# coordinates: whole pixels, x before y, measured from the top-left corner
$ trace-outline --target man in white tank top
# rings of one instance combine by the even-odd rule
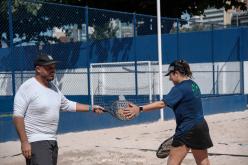
[[[46,54],[41,54],[43,55],[39,55],[34,63],[35,69],[35,77],[29,79],[21,85],[17,92],[15,96],[14,103],[14,109],[13,118],[16,129],[21,141],[21,147],[22,153],[26,159],[26,164],[52,165],[56,165],[57,163],[58,148],[56,140],[56,136],[58,125],[59,118],[59,114],[60,110],[64,111],[79,112],[85,112],[92,111],[98,113],[103,113],[103,108],[99,106],[93,106],[82,104],[68,100],[61,92],[51,81],[54,79],[56,63],[58,63],[51,56]]]

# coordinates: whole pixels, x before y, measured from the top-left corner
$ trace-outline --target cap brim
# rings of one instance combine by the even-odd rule
[[[175,67],[174,69],[174,66],[169,66],[168,70],[166,74],[163,76],[169,76],[170,73],[174,71]]]
[[[47,62],[41,65],[45,66],[47,65],[56,64],[60,62],[58,61],[49,61],[51,62]]]
[[[49,62],[37,62],[33,65],[36,66],[45,66],[53,64],[56,64],[60,62],[58,61],[51,61]]]
[[[172,72],[168,72],[163,76],[170,76],[168,75]]]

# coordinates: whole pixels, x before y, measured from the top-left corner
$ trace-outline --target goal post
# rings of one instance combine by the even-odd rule
[[[158,69],[157,71],[158,61],[137,61],[136,64],[133,60],[133,62],[123,62],[101,63],[92,63],[90,66],[90,80],[91,104],[103,104],[104,100],[104,97],[111,96],[123,96],[127,95],[136,96],[128,100],[138,104],[151,102],[157,100],[157,96],[159,91],[158,82]],[[135,68],[135,64],[137,65],[137,69]]]

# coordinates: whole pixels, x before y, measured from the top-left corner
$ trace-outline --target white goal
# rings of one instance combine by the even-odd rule
[[[104,63],[92,63],[90,66],[90,82],[91,100],[92,104],[97,102],[99,105],[100,97],[132,95],[137,96],[136,98],[145,98],[141,96],[146,96],[147,99],[142,101],[151,102],[156,100],[156,94],[158,94],[158,62],[154,61],[138,61],[136,62],[126,62]],[[95,99],[97,95],[97,100]],[[131,100],[134,101],[136,100]]]

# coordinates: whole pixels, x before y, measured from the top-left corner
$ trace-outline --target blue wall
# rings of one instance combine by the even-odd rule
[[[129,125],[134,124],[147,122],[156,121],[160,118],[160,111],[154,111],[152,112],[142,113],[141,115],[133,120],[127,121],[120,121],[114,118],[108,114],[99,115],[92,113],[79,113],[65,112],[61,112],[59,128],[58,132],[61,133],[90,130],[105,128],[109,128],[119,126]],[[205,115],[227,112],[231,112],[240,111],[246,109],[247,99],[247,95],[228,95],[230,96],[203,97],[202,99],[203,103],[203,107]],[[13,140],[17,140],[18,138],[14,127],[12,121],[12,117],[4,117],[0,119],[0,142],[8,141]],[[166,120],[174,118],[174,115],[171,109],[166,108],[164,117]],[[87,96],[70,96],[69,99],[76,101],[87,100]]]
[[[242,111],[246,109],[247,108],[246,106],[248,103],[248,99],[246,95],[228,95],[224,96],[203,96],[202,98],[202,102],[204,113],[205,115],[209,115],[213,114],[231,112]],[[167,119],[170,118],[168,119],[174,118],[174,115],[171,109],[170,108],[166,108],[165,115],[164,117]]]
[[[248,61],[248,30],[247,26],[242,28],[226,29],[212,31],[196,32],[173,34],[166,34],[162,36],[163,65],[171,62],[177,58],[183,58],[192,63],[211,62],[212,60],[217,62],[222,61],[241,61],[239,60]],[[137,60],[148,61],[158,61],[157,52],[157,39],[155,35],[148,35],[146,36],[140,36],[136,38],[128,38],[93,41],[81,43],[73,43],[61,44],[45,45],[42,51],[52,54],[56,59],[61,61],[58,67],[61,68],[80,68],[89,66],[89,63],[104,62],[133,61]],[[11,55],[11,51],[8,49],[0,49],[0,71],[23,70],[33,70],[33,61],[35,57],[39,52],[38,47],[34,46],[27,46],[23,47],[15,47]]]

